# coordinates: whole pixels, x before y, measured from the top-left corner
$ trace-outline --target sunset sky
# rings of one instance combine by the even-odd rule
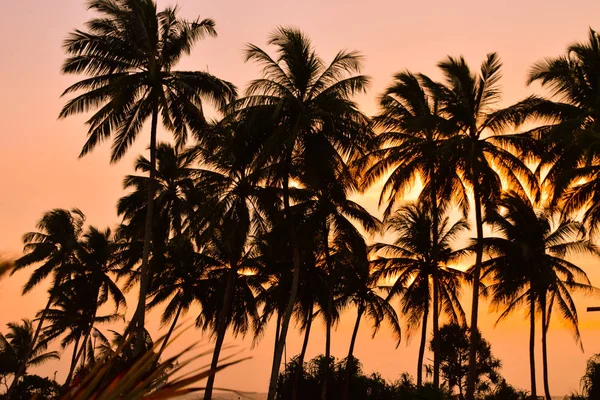
[[[242,63],[242,50],[247,41],[264,47],[269,33],[278,25],[294,25],[311,37],[319,54],[328,62],[339,49],[357,49],[365,55],[364,73],[372,77],[372,88],[357,100],[366,114],[377,113],[376,99],[396,72],[406,69],[439,78],[435,64],[447,55],[462,55],[476,68],[487,53],[497,51],[504,63],[502,105],[508,105],[532,93],[542,93],[538,87],[525,87],[525,76],[531,64],[543,57],[560,55],[572,41],[585,40],[589,27],[600,27],[600,1],[596,0],[421,1],[382,0],[220,1],[179,0],[180,15],[190,19],[210,17],[215,20],[219,38],[203,40],[179,65],[180,70],[206,70],[237,85],[240,90],[260,73],[255,65]],[[115,207],[117,199],[123,195],[122,180],[130,172],[133,161],[148,145],[144,134],[124,158],[116,165],[109,164],[110,145],[106,144],[81,160],[77,158],[85,139],[84,115],[58,121],[57,116],[65,100],[59,96],[78,77],[61,75],[60,68],[65,57],[60,45],[68,32],[83,25],[91,16],[83,0],[1,0],[0,12],[0,255],[19,256],[22,247],[21,235],[33,229],[42,212],[52,208],[80,208],[88,217],[89,223],[102,227],[118,223]],[[577,299],[585,352],[580,351],[569,332],[559,323],[558,312],[549,334],[550,380],[554,395],[562,395],[578,388],[587,357],[600,352],[600,314],[587,314],[584,309],[589,305],[600,305],[600,299]],[[528,322],[521,312],[493,328],[498,314],[489,314],[485,304],[481,309],[481,327],[484,337],[491,341],[493,353],[503,361],[502,373],[513,386],[528,389]],[[395,350],[391,334],[384,329],[372,340],[368,322],[363,321],[355,352],[367,372],[378,370],[385,378],[396,379],[404,370],[415,375],[418,341],[416,337],[407,345],[405,341]],[[251,339],[235,341],[238,351],[254,358],[218,375],[216,386],[253,391],[266,391],[272,353],[274,332],[270,329],[255,349],[250,350]],[[27,271],[0,282],[0,331],[4,331],[6,322],[32,317],[45,304],[45,290],[41,287],[25,297],[20,296],[21,285],[27,276]],[[337,357],[345,357],[356,313],[350,311],[342,320],[334,336],[332,352]],[[324,326],[317,324],[309,346],[309,357],[324,352]],[[593,283],[600,286],[600,260],[581,260]],[[40,370],[51,376],[56,369],[60,380],[65,378],[66,355],[61,363],[49,363]],[[287,357],[299,353],[301,341],[294,331],[289,338]],[[377,192],[371,190],[360,202],[375,213]],[[196,331],[188,331],[183,340],[209,340]],[[154,312],[150,328],[156,331],[158,325]],[[158,0],[160,8],[176,2]],[[471,299],[464,295],[466,310]],[[135,303],[130,295],[130,312]]]

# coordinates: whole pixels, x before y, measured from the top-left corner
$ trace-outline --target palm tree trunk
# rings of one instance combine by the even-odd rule
[[[79,342],[81,337],[79,336],[78,336],[75,341],[72,356],[70,368],[66,379],[65,382],[70,382],[75,369],[76,361],[77,361],[76,356],[78,352]]]
[[[469,366],[467,379],[466,400],[474,400],[475,388],[477,378],[477,352],[479,336],[478,333],[478,312],[479,302],[480,280],[481,268],[483,253],[483,223],[480,187],[478,181],[478,174],[476,174],[473,185],[474,191],[475,213],[477,237],[476,250],[476,258],[473,273],[472,306],[471,313],[470,339],[469,354]]]
[[[85,353],[87,345],[87,341],[90,339],[91,333],[93,329],[94,323],[97,313],[97,307],[96,307],[89,322],[90,326],[84,335],[84,339],[78,353],[75,358],[74,363],[76,365],[83,354],[83,359],[82,366],[86,365],[85,364]],[[70,383],[70,379],[72,379],[72,375],[67,377],[67,379],[64,384],[65,388]],[[98,293],[97,291],[96,300],[98,297]],[[97,304],[97,299],[95,303]]]
[[[293,274],[290,294],[284,315],[282,319],[281,329],[276,341],[276,345],[270,378],[267,400],[275,400],[276,393],[282,356],[286,340],[287,333],[292,316],[293,310],[297,295],[300,279],[300,253],[295,228],[293,224],[290,208],[289,189],[289,164],[283,180],[283,194],[285,218],[288,225],[290,245],[292,249]],[[288,158],[287,165],[291,161]]]
[[[205,388],[204,400],[211,400],[215,377],[216,370],[218,366],[218,362],[220,353],[227,329],[228,321],[232,303],[235,286],[235,280],[237,273],[237,268],[231,268],[229,272],[226,287],[224,298],[218,321],[217,334],[216,342],[211,363],[211,374],[208,378]],[[237,263],[231,265],[236,265]]]
[[[312,324],[313,316],[313,303],[311,303],[309,310],[308,321],[305,330],[305,334],[301,352],[298,359],[298,365],[295,373],[294,382],[292,390],[292,400],[297,400],[298,394],[300,387],[300,382],[302,378],[303,374],[303,365],[306,354]]]
[[[5,396],[8,399],[10,399],[12,394],[15,389],[17,384],[22,376],[25,374],[26,368],[26,363],[31,356],[36,345],[42,329],[47,313],[50,308],[53,301],[54,297],[51,292],[49,296],[48,301],[41,315],[32,340],[30,349],[28,349],[26,356],[23,363],[19,366],[17,371],[14,376],[13,380]]]
[[[159,350],[157,354],[155,365],[158,363],[159,359],[167,345],[172,334],[176,326],[179,317],[183,307],[183,303],[181,302],[180,302],[170,327],[167,333],[163,339],[163,341]]]
[[[544,389],[546,400],[552,400],[549,387],[548,359],[547,354],[547,333],[549,325],[549,321],[547,321],[547,313],[545,296],[543,296],[541,305],[542,311],[542,353],[543,379]]]
[[[439,337],[439,278],[436,270],[436,272],[433,277],[433,330],[434,352],[434,365],[433,384],[435,388],[439,387],[440,372],[439,353],[440,348]]]
[[[328,297],[327,307],[326,324],[326,337],[325,358],[325,362],[323,376],[323,382],[321,396],[321,400],[327,400],[328,396],[328,385],[330,378],[330,368],[331,346],[331,328],[332,324],[333,304],[333,289],[331,281],[330,283]]]
[[[148,185],[147,202],[147,209],[145,225],[143,250],[140,271],[140,288],[137,307],[129,326],[125,336],[135,327],[135,335],[134,354],[138,354],[144,349],[144,337],[146,302],[147,293],[150,282],[149,257],[151,248],[153,213],[154,204],[156,165],[156,145],[157,137],[158,111],[158,105],[155,105],[152,113],[150,143],[150,169]]]
[[[280,334],[281,322],[281,314],[278,310],[277,312],[276,325],[275,335],[274,348],[274,353],[277,351],[277,347],[279,335]]]
[[[421,340],[419,349],[417,371],[417,386],[421,387],[423,383],[423,366],[425,349],[427,338],[427,331],[428,313],[429,309],[427,305],[424,311],[422,326]]]
[[[530,339],[529,346],[530,368],[531,390],[531,396],[533,399],[537,399],[536,377],[535,364],[535,300],[533,294],[530,294]]]
[[[431,161],[429,168],[430,194],[432,229],[432,262],[435,268],[433,279],[434,279],[433,328],[434,355],[433,378],[433,383],[435,388],[439,388],[440,372],[440,361],[439,357],[441,344],[439,338],[439,278],[438,274],[439,264],[439,256],[438,252],[439,240],[439,213],[437,199],[436,170],[435,165],[435,161]]]
[[[349,350],[347,358],[346,369],[346,378],[344,384],[344,391],[343,400],[349,400],[349,395],[350,383],[352,376],[352,370],[354,366],[354,360],[353,353],[358,332],[362,316],[364,311],[363,307],[359,306],[356,320],[353,332],[351,339]]]

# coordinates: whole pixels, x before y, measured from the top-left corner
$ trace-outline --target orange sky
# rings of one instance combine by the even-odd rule
[[[181,69],[204,69],[241,87],[258,73],[256,67],[241,62],[242,48],[247,41],[264,46],[267,34],[277,25],[296,25],[309,34],[322,57],[329,60],[340,48],[361,50],[366,56],[365,73],[373,77],[372,90],[359,99],[364,112],[371,115],[377,111],[375,100],[395,72],[408,69],[438,77],[434,64],[446,55],[463,55],[475,67],[489,51],[498,51],[504,63],[504,105],[516,101],[536,90],[524,86],[526,69],[541,57],[559,55],[571,41],[586,39],[588,26],[595,24],[600,11],[600,2],[593,0],[569,2],[563,0],[457,1],[335,0],[276,1],[272,0],[203,2],[195,0],[180,0],[181,14],[189,18],[211,17],[216,20],[219,38],[205,40],[180,65]],[[131,171],[132,160],[146,147],[146,141],[141,139],[118,165],[109,165],[109,146],[104,146],[82,160],[76,159],[85,137],[84,115],[58,122],[57,115],[64,101],[59,94],[77,78],[60,75],[60,66],[64,58],[61,48],[62,40],[71,29],[80,28],[89,17],[83,0],[2,0],[0,9],[0,253],[19,255],[21,234],[32,229],[44,210],[57,207],[80,207],[86,214],[90,223],[102,226],[116,223],[115,202],[122,193],[121,184],[123,176]],[[588,356],[600,352],[600,314],[585,314],[585,307],[595,301],[582,299],[578,302],[585,353],[579,351],[568,332],[557,323],[549,333],[551,386],[555,395],[563,395],[577,388]],[[484,305],[481,326],[485,337],[492,341],[494,353],[504,362],[503,374],[511,384],[528,389],[527,323],[520,313],[494,329],[495,315],[487,315]],[[356,352],[366,371],[379,370],[386,378],[395,379],[404,370],[415,373],[418,340],[394,350],[391,335],[383,330],[373,341],[365,323],[359,335]],[[238,341],[241,350],[255,358],[218,376],[217,386],[262,391],[266,389],[274,333],[270,330],[256,349],[249,351],[249,341]],[[0,330],[8,322],[24,317],[31,318],[44,304],[44,289],[20,298],[20,287],[26,275],[18,275],[12,279],[0,282]],[[350,311],[334,336],[333,355],[345,357],[355,315]],[[324,329],[319,325],[314,331],[309,348],[309,357],[322,352]],[[600,285],[598,262],[584,261],[592,281]],[[51,363],[41,369],[50,376],[57,369],[59,378],[64,377],[64,364]],[[287,356],[299,352],[300,340],[291,334]],[[362,203],[374,210],[376,193],[367,193]],[[189,332],[186,337],[200,340],[200,334]],[[161,7],[175,2],[158,0]]]

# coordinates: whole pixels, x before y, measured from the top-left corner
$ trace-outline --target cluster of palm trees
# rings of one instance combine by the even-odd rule
[[[438,64],[444,81],[407,71],[397,74],[380,99],[381,114],[369,119],[352,99],[368,89],[369,78],[360,74],[363,59],[359,52],[341,51],[328,64],[319,57],[307,36],[295,28],[278,27],[269,38],[270,51],[248,44],[244,60],[258,63],[263,72],[239,98],[235,86],[206,72],[175,71],[176,64],[204,36],[217,36],[213,20],[180,20],[176,7],[158,11],[153,0],[91,0],[90,7],[99,15],[68,36],[63,73],[87,75],[64,92],[73,95],[59,115],[92,112],[81,157],[106,140],[113,138],[112,162],[119,161],[150,120],[150,159],[140,156],[134,168],[144,174],[125,177],[124,185],[129,191],[116,206],[124,222],[113,232],[86,226],[79,210],[53,210],[43,215],[36,232],[25,235],[25,255],[16,262],[16,269],[37,265],[24,291],[52,276],[47,305],[39,314],[31,345],[22,360],[32,359],[36,345],[62,336],[61,346],[74,345],[68,382],[79,364],[85,366],[95,325],[116,319],[125,304],[122,290],[139,287],[139,300],[124,336],[134,335],[137,352],[145,346],[145,311],[163,306],[162,322],[168,325],[166,345],[182,314],[199,305],[196,325],[216,337],[212,366],[216,369],[227,329],[259,338],[270,321],[277,324],[268,400],[274,400],[289,324],[295,319],[305,336],[298,364],[303,363],[313,321],[320,318],[326,325],[325,359],[330,359],[331,332],[346,308],[355,307],[358,312],[348,356],[350,363],[361,320],[368,316],[375,330],[386,320],[400,340],[400,320],[404,318],[409,332],[422,327],[416,384],[423,385],[424,354],[431,318],[434,343],[442,316],[477,332],[480,298],[488,295],[504,316],[523,305],[529,309],[532,395],[536,395],[534,348],[537,316],[541,315],[545,397],[549,398],[546,337],[554,307],[579,336],[577,311],[570,293],[577,290],[596,294],[584,271],[567,258],[575,253],[598,254],[589,237],[600,224],[599,99],[600,93],[600,36],[590,30],[589,42],[572,45],[565,55],[535,64],[528,79],[549,88],[551,98],[532,96],[508,108],[499,108],[501,63],[496,53],[489,54],[478,70],[472,70],[463,58],[447,58]],[[382,181],[382,221],[350,198]],[[472,334],[467,399],[475,398],[477,334]],[[466,283],[473,287],[470,322],[458,298]],[[210,102],[223,113],[219,121],[206,121],[203,102]],[[439,349],[434,346],[433,386],[440,386]],[[173,134],[174,144],[156,142],[159,125]],[[388,243],[371,243],[374,235],[387,231],[394,239]],[[108,315],[98,315],[99,306],[113,302],[115,311]],[[322,400],[328,399],[328,371],[324,373]],[[26,361],[14,373],[14,383],[26,373]],[[406,194],[419,188],[418,200],[407,203]],[[204,399],[211,399],[214,374],[208,382]],[[497,228],[491,238],[484,235],[484,225]],[[470,210],[475,236],[468,240]],[[473,265],[467,270],[456,269],[458,263]],[[299,370],[295,391],[302,390]],[[583,211],[581,222],[572,219]]]

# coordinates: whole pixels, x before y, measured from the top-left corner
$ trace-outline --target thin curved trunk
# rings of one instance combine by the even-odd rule
[[[429,307],[426,306],[423,317],[422,326],[421,340],[419,349],[417,371],[417,386],[421,387],[423,383],[423,366],[425,349],[427,338],[427,327]]]
[[[549,387],[548,359],[547,352],[547,333],[549,325],[549,321],[547,321],[547,305],[544,297],[543,296],[541,305],[542,311],[542,345],[543,379],[544,389],[546,400],[552,400]]]
[[[476,250],[476,258],[473,273],[472,306],[471,313],[470,339],[469,354],[469,364],[467,380],[466,397],[467,400],[474,400],[475,388],[477,377],[477,352],[479,336],[478,333],[478,314],[479,302],[480,280],[481,268],[483,253],[483,223],[480,187],[479,188],[478,179],[475,179],[473,185],[474,193],[475,213],[477,237]]]
[[[433,383],[434,387],[439,388],[440,371],[439,354],[440,349],[439,336],[439,278],[437,272],[433,275],[433,329],[434,351],[434,366]]]
[[[135,338],[134,353],[137,354],[141,353],[144,347],[144,337],[146,302],[147,293],[150,282],[149,259],[151,248],[155,186],[156,164],[156,145],[157,137],[158,111],[158,106],[156,103],[152,113],[150,143],[150,168],[147,197],[147,208],[144,235],[144,240],[142,257],[142,261],[140,269],[140,288],[137,307],[125,337],[133,329],[135,329]]]
[[[79,343],[81,336],[78,336],[75,341],[71,360],[70,368],[66,379],[65,382],[70,382],[71,379],[75,369],[76,361],[76,356],[78,352]]]
[[[94,322],[97,314],[98,308],[97,308],[99,292],[98,288],[95,298],[96,298],[96,307],[90,320],[89,321],[90,327],[85,333],[81,348],[76,356],[74,361],[74,365],[76,365],[83,354],[83,359],[82,366],[86,365],[85,364],[85,353],[87,345],[87,341],[89,340],[92,331],[94,327]],[[67,387],[72,378],[72,375],[69,375],[63,386]]]
[[[330,284],[328,295],[327,309],[326,324],[326,336],[325,359],[324,372],[322,389],[321,396],[321,400],[327,400],[328,396],[329,385],[330,375],[330,365],[329,361],[331,356],[331,328],[332,324],[333,304],[333,291],[332,282]]]
[[[26,361],[30,359],[38,339],[40,335],[47,313],[50,308],[54,298],[52,294],[49,295],[48,301],[41,315],[32,340],[30,350],[29,348],[27,352],[24,363],[20,365],[6,394],[6,398],[10,399],[12,394],[15,389],[17,384],[22,376],[25,374],[27,366],[26,365]]]
[[[155,365],[158,363],[159,359],[167,345],[172,334],[175,328],[181,313],[183,307],[183,303],[180,302],[178,306],[177,310],[170,327],[161,344],[161,346],[157,354]]]
[[[292,400],[297,400],[298,394],[300,387],[300,383],[302,379],[303,373],[303,365],[307,349],[313,317],[313,303],[311,303],[309,310],[309,316],[305,330],[305,333],[302,347],[301,352],[298,359],[298,365],[295,373],[294,382],[292,390]]]
[[[293,312],[294,305],[296,300],[300,279],[300,253],[295,229],[293,223],[290,209],[289,188],[289,173],[286,172],[284,177],[283,188],[284,211],[288,225],[290,244],[292,251],[293,274],[290,294],[284,315],[282,321],[280,333],[276,341],[276,345],[270,377],[267,400],[275,400],[282,355],[286,341],[286,337]],[[289,172],[289,165],[287,169]]]
[[[228,318],[230,313],[233,300],[233,296],[235,287],[235,280],[237,273],[237,268],[231,268],[228,274],[224,299],[218,321],[217,333],[217,337],[211,363],[211,374],[208,378],[205,388],[204,400],[211,400],[215,378],[216,369],[218,368],[218,362],[228,325]],[[236,265],[237,263],[232,263],[232,265]]]
[[[433,275],[434,285],[433,320],[434,363],[433,368],[433,381],[434,387],[438,388],[440,379],[440,358],[439,358],[441,342],[438,338],[439,334],[439,278],[438,274],[439,264],[439,256],[438,252],[439,242],[439,214],[437,198],[437,186],[435,182],[436,173],[435,162],[431,162],[429,168],[430,191],[430,195],[432,226],[432,262],[435,268],[434,277]]]
[[[361,320],[364,310],[363,306],[359,306],[357,314],[357,318],[355,324],[350,344],[347,358],[346,373],[346,378],[344,384],[344,391],[343,400],[349,400],[350,383],[352,376],[352,370],[354,366],[354,359],[353,354],[356,340]]]
[[[533,399],[537,399],[536,377],[535,364],[535,300],[533,294],[530,294],[530,339],[529,346],[530,368],[531,394]]]

